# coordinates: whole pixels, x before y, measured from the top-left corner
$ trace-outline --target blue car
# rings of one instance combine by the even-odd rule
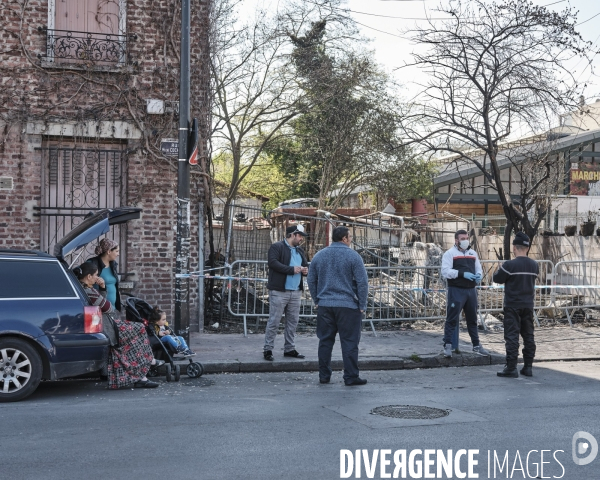
[[[53,256],[42,252],[29,250],[0,249],[0,402],[19,401],[31,395],[37,388],[42,379],[53,380],[99,372],[107,360],[109,344],[107,337],[103,334],[102,317],[99,307],[91,306],[86,294],[64,260],[67,255],[78,250],[109,231],[111,225],[123,223],[140,217],[141,209],[135,208],[110,209],[101,210],[89,216],[56,245]]]

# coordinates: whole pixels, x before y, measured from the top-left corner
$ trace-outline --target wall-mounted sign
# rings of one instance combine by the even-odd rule
[[[596,196],[600,196],[600,164],[574,163],[570,171],[570,194],[573,195]]]
[[[164,155],[178,157],[178,139],[161,139],[161,151]]]

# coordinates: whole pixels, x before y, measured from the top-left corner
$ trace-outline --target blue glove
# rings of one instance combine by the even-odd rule
[[[468,280],[475,281],[476,281],[477,277],[476,275],[469,272],[464,272],[463,275],[464,278]]]
[[[478,285],[481,284],[482,278],[482,274],[478,273],[475,276],[475,281]]]

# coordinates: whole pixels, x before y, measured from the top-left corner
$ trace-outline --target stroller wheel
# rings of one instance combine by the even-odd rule
[[[159,373],[157,368],[153,366],[149,369],[149,370],[146,375],[148,377],[157,377]]]
[[[204,372],[203,366],[198,362],[191,362],[187,367],[186,372],[189,378],[197,378],[201,377]]]
[[[165,365],[166,369],[166,378],[167,382],[171,382],[173,380],[172,369],[170,364],[167,364]]]
[[[174,376],[174,380],[177,382],[179,382],[181,374],[180,367],[180,365],[176,364],[174,365],[175,369]]]

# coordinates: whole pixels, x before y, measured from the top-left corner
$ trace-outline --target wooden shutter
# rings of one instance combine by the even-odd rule
[[[55,30],[62,30],[94,33],[119,34],[119,0],[55,0]]]

